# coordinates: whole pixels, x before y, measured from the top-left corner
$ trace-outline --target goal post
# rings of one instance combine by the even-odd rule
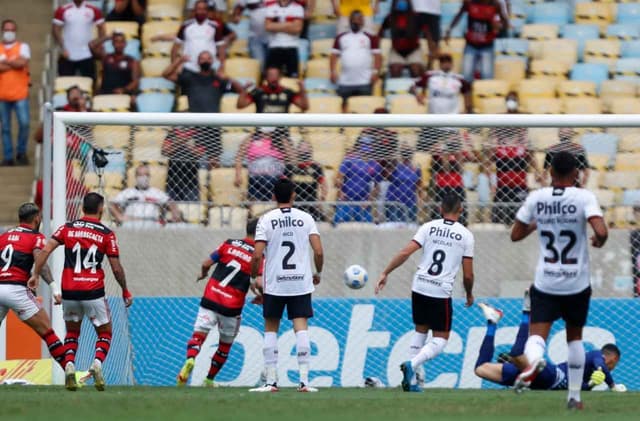
[[[579,145],[590,160],[586,188],[594,189],[613,229],[608,244],[601,250],[591,250],[593,303],[585,338],[588,350],[615,341],[624,355],[613,377],[631,389],[640,389],[634,365],[640,354],[634,345],[640,308],[633,296],[633,260],[629,240],[640,205],[640,176],[633,160],[640,151],[640,115],[487,115],[80,113],[57,112],[53,114],[52,229],[80,215],[78,201],[83,191],[102,191],[110,205],[103,222],[115,230],[134,303],[127,312],[108,269],[107,291],[114,315],[114,336],[121,335],[105,365],[109,382],[123,384],[172,385],[183,360],[204,283],[194,283],[201,261],[225,239],[242,236],[244,223],[273,206],[265,195],[272,177],[287,175],[320,187],[299,204],[320,216],[319,226],[325,249],[326,268],[314,299],[315,316],[310,323],[312,348],[311,384],[323,387],[361,386],[365,377],[376,377],[390,387],[400,383],[399,363],[407,358],[411,332],[410,287],[418,256],[390,275],[388,288],[377,298],[372,288],[389,258],[411,239],[418,225],[436,217],[442,192],[455,192],[465,199],[465,221],[475,236],[476,301],[490,302],[506,311],[496,336],[496,354],[509,350],[521,318],[522,292],[533,279],[539,248],[534,238],[512,245],[508,228],[525,193],[548,182],[543,170],[548,151],[569,131],[569,145]],[[427,364],[427,386],[464,388],[497,387],[476,377],[473,370],[486,325],[478,307],[464,308],[462,283],[457,279],[454,289],[453,333],[443,354]],[[217,380],[226,385],[247,386],[258,383],[262,362],[262,309],[248,302],[243,313],[243,327]],[[122,202],[120,191],[136,187],[139,166],[149,167],[151,186],[173,195],[170,177],[189,178],[195,183],[182,199],[172,199],[151,214],[162,222],[133,221],[115,214],[139,199]],[[279,378],[283,387],[298,381],[291,323],[284,322],[279,335]],[[343,270],[353,263],[367,268],[370,282],[361,290],[349,290],[342,281]],[[199,355],[191,384],[198,385],[206,373],[218,336],[211,334]],[[562,324],[557,323],[549,340],[549,357],[558,363],[567,357]],[[317,173],[296,173],[305,156],[319,167]],[[52,257],[52,272],[59,277],[64,263],[61,252]],[[109,163],[99,169],[93,160],[97,150],[106,150]],[[80,348],[93,353],[92,338],[87,334]],[[54,327],[62,332],[61,314],[54,314]]]

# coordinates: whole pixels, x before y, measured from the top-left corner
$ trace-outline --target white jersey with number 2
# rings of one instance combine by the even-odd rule
[[[265,250],[265,267],[263,273],[264,292],[271,295],[282,296],[291,296],[308,294],[314,291],[312,267],[311,266],[309,236],[315,234],[319,234],[316,224],[312,216],[305,212],[295,208],[279,208],[268,212],[261,217],[257,226],[255,240],[257,242],[262,241],[267,243]]]
[[[546,187],[530,193],[515,217],[527,225],[535,221],[540,242],[540,254],[537,266],[534,284],[536,288],[545,293],[560,295],[569,295],[578,293],[590,286],[587,223],[590,217],[602,217],[602,211],[593,193],[582,188],[570,187],[562,188]]]
[[[412,291],[427,296],[437,298],[448,298],[452,296],[453,284],[462,263],[463,257],[473,258],[474,250],[474,238],[472,233],[460,223],[444,219],[437,219],[422,225],[412,239],[422,247],[423,254],[413,280]]]

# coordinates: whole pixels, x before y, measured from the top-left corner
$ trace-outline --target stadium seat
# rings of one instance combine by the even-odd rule
[[[640,153],[618,153],[616,156],[614,170],[617,171],[638,171],[640,168]]]
[[[67,97],[66,93],[62,92],[60,93],[56,93],[52,96],[52,100],[51,101],[54,109],[59,109],[63,107],[68,104]]]
[[[385,107],[385,97],[369,96],[354,96],[347,99],[347,109],[349,113],[366,114],[373,113],[377,108],[381,108]]]
[[[176,205],[183,218],[187,223],[194,224],[201,224],[204,216],[205,208],[202,204],[198,203],[184,203],[178,202]]]
[[[113,95],[97,95],[92,98],[92,110],[94,111],[107,112],[105,111],[116,112],[125,112],[130,110],[131,100],[130,95],[119,95],[115,94]]]
[[[605,154],[588,154],[588,160],[591,168],[595,169],[599,171],[605,171],[610,169],[611,163],[611,157]]]
[[[330,79],[330,72],[329,59],[325,58],[320,59],[312,59],[307,62],[306,67],[306,78],[317,78]]]
[[[148,43],[143,46],[143,55],[145,58],[150,57],[170,57],[173,44],[173,42],[161,41],[154,42]]]
[[[286,77],[282,77],[280,80],[280,85],[284,87],[292,90],[296,93],[299,89],[298,83],[299,79]]]
[[[621,58],[640,58],[640,40],[633,40],[629,41],[621,41]]]
[[[509,82],[510,86],[517,86],[517,83],[526,78],[526,63],[522,60],[510,58],[503,58],[495,61],[494,66],[494,78],[498,80]]]
[[[607,27],[606,32],[606,37],[610,39],[618,39],[624,41],[632,40],[636,40],[640,39],[640,29],[637,24],[612,24]]]
[[[307,39],[302,38],[298,40],[298,46],[299,70],[300,74],[303,69],[304,64],[309,60],[310,52],[310,45]]]
[[[222,96],[221,105],[221,109],[220,107],[222,113],[256,113],[256,107],[254,102],[247,107],[242,109],[237,109],[237,104],[238,94],[226,94]]]
[[[620,139],[618,145],[618,150],[625,152],[640,152],[640,137],[638,132],[633,130],[625,129],[623,133],[620,134]]]
[[[474,112],[482,114],[502,114],[507,112],[506,103],[505,99],[501,97],[495,97],[491,98],[483,98],[478,100],[477,103],[474,103]]]
[[[410,88],[414,85],[415,80],[411,78],[387,78],[384,83],[385,94],[387,97],[395,95],[402,95],[410,93]]]
[[[559,135],[558,137],[559,130],[556,128],[530,128],[528,133],[532,149],[536,151],[535,153],[536,161],[540,164],[539,168],[541,168],[545,157],[545,150],[559,141]]]
[[[337,27],[335,23],[313,23],[309,25],[308,32],[308,38],[310,42],[321,39],[328,39],[335,38],[337,34],[336,31]]]
[[[570,79],[574,81],[589,81],[596,84],[596,89],[599,89],[601,83],[607,80],[609,75],[608,66],[602,63],[577,63],[572,68],[570,74]]]
[[[555,83],[550,83],[547,81],[540,79],[526,79],[518,83],[516,89],[521,101],[525,101],[530,98],[555,98]]]
[[[549,24],[562,25],[567,24],[570,20],[570,8],[568,4],[560,1],[561,2],[552,2],[534,3],[529,10],[528,16],[527,17],[529,21],[535,24]]]
[[[210,191],[214,205],[219,206],[237,206],[244,200],[248,185],[248,173],[246,169],[242,169],[241,184],[240,188],[235,186],[235,168],[217,168],[210,171]]]
[[[538,41],[554,39],[558,38],[559,29],[558,25],[546,24],[525,24],[522,28],[520,35],[521,38],[531,40],[540,40]]]
[[[640,25],[640,3],[634,2],[625,3],[621,2],[617,4],[617,22],[623,24],[631,24]]]
[[[582,24],[595,24],[599,26],[601,33],[603,33],[609,23],[610,24],[613,20],[613,8],[609,3],[591,2],[587,3],[575,3],[574,16],[575,23]]]
[[[318,96],[335,95],[336,90],[337,86],[330,81],[329,79],[325,78],[305,78],[304,81],[306,91],[309,97],[314,96]]]
[[[308,113],[342,113],[342,98],[337,96],[316,96],[308,98],[309,106]]]
[[[141,77],[139,83],[139,90],[143,93],[157,92],[162,93],[171,93],[175,92],[175,84],[168,80],[163,78],[149,77]]]
[[[157,35],[177,34],[181,24],[180,22],[164,21],[157,21],[153,22],[147,22],[142,25],[142,44],[144,48],[151,43],[151,38]]]
[[[614,78],[620,80],[629,80],[635,82],[640,82],[640,58],[622,58],[624,59],[619,59],[616,63],[614,71]]]
[[[236,207],[223,206],[219,207],[212,207],[208,213],[208,226],[215,229],[228,229],[241,230],[245,229],[249,211],[245,208],[241,207]]]
[[[139,38],[139,26],[138,22],[126,21],[107,21],[104,23],[105,27],[105,31],[107,35],[111,35],[115,32],[120,32],[124,34],[127,40]]]
[[[627,190],[623,192],[622,203],[625,206],[640,206],[640,190]]]
[[[150,92],[148,93],[142,93],[136,97],[136,103],[139,112],[171,112],[173,108],[175,98],[173,94],[169,93]]]
[[[508,82],[501,80],[478,80],[473,83],[472,98],[474,108],[478,108],[481,100],[489,98],[494,98],[498,97],[504,99],[510,91],[510,86]]]
[[[562,107],[561,101],[555,98],[530,98],[525,101],[522,105],[523,110],[522,111],[533,114],[557,114],[561,113]]]
[[[234,78],[238,78],[242,77],[246,78],[250,78],[257,84],[260,79],[261,70],[260,69],[260,63],[258,60],[249,58],[237,58],[230,58],[225,61],[225,72],[230,75],[233,75]]]
[[[326,58],[330,56],[334,43],[334,38],[328,38],[326,39],[316,39],[311,42],[311,52],[310,56],[312,59],[321,58]]]
[[[98,147],[105,149],[123,150],[129,146],[130,140],[130,126],[106,126],[98,125],[93,128],[92,134],[93,136],[93,144]]]
[[[93,79],[88,77],[74,76],[60,76],[55,78],[54,85],[54,92],[59,93],[66,94],[67,89],[73,86],[77,86],[83,91],[91,95],[93,91]]]
[[[557,60],[543,60],[532,60],[529,67],[530,77],[534,79],[550,79],[556,81],[561,81],[566,79],[570,68],[568,64]]]
[[[168,131],[166,128],[150,127],[140,127],[134,130],[133,139],[133,148],[156,148],[160,149],[165,138],[166,138]]]
[[[509,21],[510,25],[513,29],[513,36],[519,36],[523,25],[527,23],[527,15],[529,11],[529,4],[522,1],[511,1],[510,8],[510,17]]]
[[[467,14],[464,14],[456,26],[452,29],[451,34],[452,38],[463,38],[467,27]],[[449,18],[441,15],[440,25],[441,27],[441,32],[443,35],[448,28],[449,28],[453,18]],[[448,3],[442,2],[441,5],[443,6]]]
[[[628,171],[624,172],[618,171],[614,171],[610,172],[605,172],[602,177],[601,184],[604,187],[617,190],[621,190],[638,189],[640,186],[640,172],[636,171]]]
[[[394,95],[389,101],[389,109],[390,113],[395,114],[425,114],[427,109],[425,105],[419,104],[416,99],[414,95]]]
[[[613,164],[613,160],[617,152],[618,136],[606,133],[586,133],[581,136],[580,141],[588,154],[605,154],[609,156],[611,160],[610,164]]]
[[[140,41],[137,39],[128,39],[124,50],[124,54],[128,55],[132,57],[137,60],[141,60]],[[111,40],[107,40],[104,44],[104,50],[106,54],[110,54],[114,52],[113,46]]]
[[[327,137],[327,133],[317,132],[312,132],[305,136],[305,139],[313,146],[313,156],[315,161],[319,163],[324,167],[337,170],[344,157],[344,145],[346,144],[346,140],[343,135],[333,134]]]
[[[240,57],[245,58],[250,58],[250,54],[248,44],[248,39],[243,39],[237,38],[239,39],[234,40],[230,48],[226,49],[227,57],[230,58],[236,58]]]
[[[183,9],[177,4],[164,4],[161,3],[157,4],[151,4],[147,6],[146,11],[146,17],[147,21],[163,21],[167,20],[174,21],[181,21],[183,14]]]
[[[578,61],[578,52],[577,43],[575,40],[565,39],[558,39],[554,40],[541,41],[541,47],[540,56],[536,58],[561,62],[567,65],[570,67]]]
[[[170,57],[148,57],[141,60],[140,64],[142,72],[142,76],[147,77],[161,77],[163,72],[170,64]]]
[[[331,2],[327,2],[319,1],[321,2],[316,2],[316,6],[313,12],[313,22],[324,23],[328,22],[336,24],[336,17],[334,13],[333,6]]]
[[[516,58],[526,63],[528,61],[529,51],[529,41],[525,39],[509,38],[500,38],[495,41],[495,51],[496,59],[505,58]]]
[[[615,98],[608,101],[607,102],[608,107],[607,108],[608,111],[614,114],[636,114],[640,113],[640,99],[638,98],[628,97],[630,98]],[[638,166],[640,169],[640,161],[638,161]]]
[[[182,95],[178,97],[176,107],[176,112],[187,112],[189,108],[189,105],[188,98],[186,95]]]
[[[583,60],[587,63],[603,63],[608,65],[609,69],[613,69],[617,60],[621,57],[621,45],[619,40],[587,40],[585,43]]]
[[[599,98],[590,97],[576,98],[568,97],[562,98],[563,108],[563,112],[566,114],[602,114],[602,103]]]
[[[599,28],[597,25],[579,24],[570,24],[560,27],[560,36],[565,39],[574,39],[577,43],[578,56],[580,60],[583,60],[585,43],[588,40],[599,38]]]
[[[227,23],[230,28],[234,31],[239,39],[248,39],[250,32],[250,23],[249,19],[243,19],[238,23],[236,24],[232,22]]]
[[[575,98],[578,97],[597,97],[596,89],[597,91],[597,86],[595,82],[589,81],[581,81],[572,80],[568,81],[563,81],[557,84],[557,90],[558,96],[562,98],[569,97]]]
[[[606,209],[610,208],[614,205],[615,199],[615,192],[611,190],[605,189],[595,189],[593,192],[596,197],[598,204],[602,207]]]

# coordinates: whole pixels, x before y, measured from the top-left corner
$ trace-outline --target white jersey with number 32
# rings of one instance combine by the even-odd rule
[[[474,238],[472,233],[460,223],[451,220],[439,219],[422,225],[412,239],[421,246],[424,251],[413,281],[412,291],[427,296],[437,298],[447,298],[451,297],[455,279],[462,263],[463,257],[472,258],[474,253]]]
[[[255,239],[256,243],[262,241],[267,243],[265,250],[265,267],[263,273],[264,292],[271,295],[286,296],[304,295],[314,291],[313,278],[310,256],[310,235],[319,234],[316,224],[312,216],[305,212],[295,208],[281,208],[272,210],[261,217],[257,226]]]
[[[537,266],[534,284],[540,291],[551,294],[568,295],[579,293],[590,286],[587,222],[592,217],[602,217],[602,211],[593,193],[585,189],[573,187],[560,188],[548,187],[531,192],[515,217],[526,225],[536,221],[540,245],[540,254]]]

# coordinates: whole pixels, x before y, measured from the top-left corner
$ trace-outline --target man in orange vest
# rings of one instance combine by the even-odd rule
[[[29,86],[30,82],[29,69],[30,50],[28,44],[17,41],[16,37],[17,25],[15,21],[8,19],[3,21],[1,25],[2,33],[2,41],[0,45],[0,123],[2,127],[3,151],[2,166],[21,165],[28,165],[27,152],[27,144],[30,118],[29,113]],[[11,127],[11,110],[15,110],[19,126],[17,150],[14,161]]]

